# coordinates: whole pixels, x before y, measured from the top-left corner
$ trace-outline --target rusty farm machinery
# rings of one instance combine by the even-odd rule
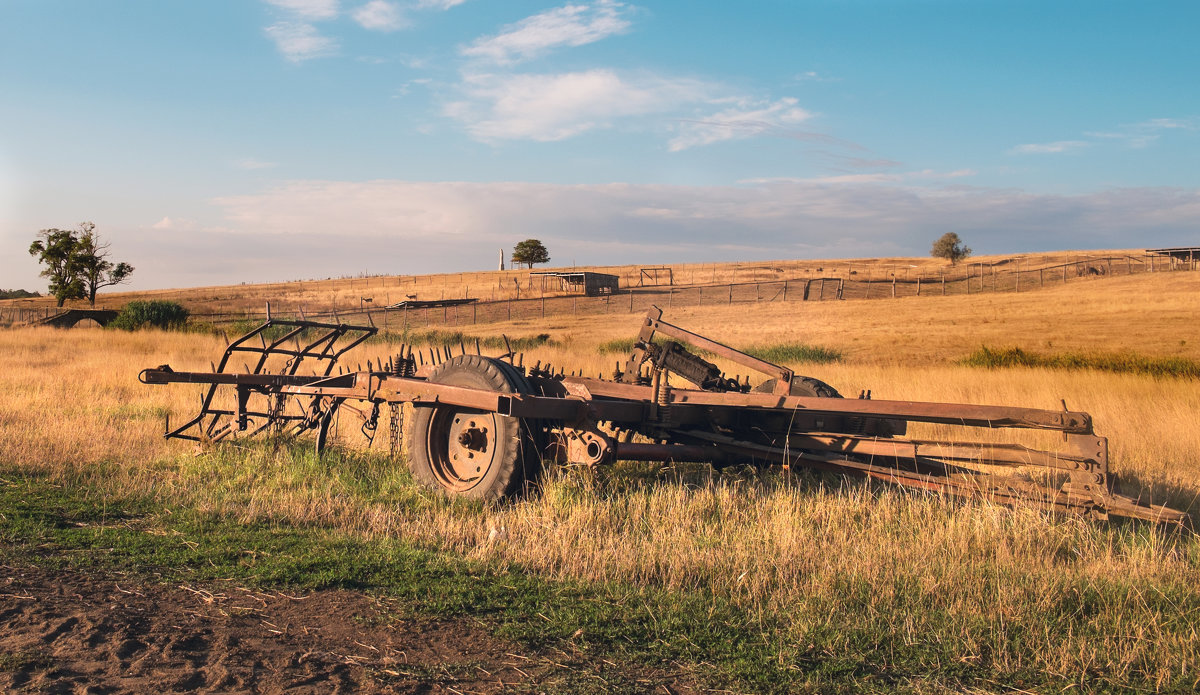
[[[1109,471],[1107,441],[1096,433],[1086,412],[972,405],[841,397],[833,387],[665,322],[657,307],[646,315],[629,357],[609,379],[571,374],[538,364],[529,367],[511,348],[499,356],[485,356],[477,344],[415,350],[410,345],[384,360],[353,369],[338,366],[338,359],[376,334],[376,327],[274,318],[230,343],[212,372],[181,372],[164,365],[140,373],[145,384],[190,383],[206,385],[199,413],[164,436],[206,443],[267,432],[285,437],[313,431],[318,451],[327,446],[337,414],[348,410],[359,417],[363,434],[372,440],[386,416],[389,450],[396,455],[407,440],[407,463],[416,481],[449,494],[491,499],[521,496],[536,481],[547,461],[596,466],[621,461],[698,462],[720,467],[743,463],[813,469],[1005,504],[1025,503],[1102,518],[1119,516],[1180,525],[1189,521],[1185,513],[1115,493]],[[967,428],[1040,430],[1061,434],[1061,444],[1049,451],[1020,444],[906,438],[910,422]],[[764,375],[760,383],[726,375],[706,357],[715,356]],[[404,422],[405,403],[412,408],[408,423]]]

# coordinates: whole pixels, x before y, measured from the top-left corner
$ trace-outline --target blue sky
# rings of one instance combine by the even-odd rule
[[[493,268],[499,250],[530,236],[545,240],[555,265],[925,254],[942,231],[957,231],[979,253],[1200,244],[1200,2],[850,0],[815,2],[527,2],[523,0],[0,0],[0,287],[45,288],[27,248],[38,230],[94,221],[118,258],[135,264],[134,288],[204,285],[377,273],[409,273]]]

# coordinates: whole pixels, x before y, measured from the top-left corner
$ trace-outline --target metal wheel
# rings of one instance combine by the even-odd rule
[[[523,420],[500,414],[453,406],[440,405],[429,407],[417,407],[410,433],[408,465],[414,477],[424,485],[450,494],[483,499],[494,499],[519,496],[535,478],[540,467],[534,435]],[[528,393],[529,383],[518,371],[502,361],[476,355],[461,355],[444,362],[431,372],[429,382],[511,393]]]
[[[813,377],[801,376],[794,376],[791,384],[790,395],[806,397],[819,397],[842,398],[841,394],[833,387],[826,383]],[[777,380],[772,377],[752,390],[758,392],[773,393]]]

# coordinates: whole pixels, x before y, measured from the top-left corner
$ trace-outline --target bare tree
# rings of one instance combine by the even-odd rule
[[[75,256],[80,278],[83,284],[84,293],[93,307],[98,289],[120,284],[126,281],[134,269],[130,264],[123,262],[114,263],[108,259],[110,244],[103,242],[95,231],[95,225],[89,221],[80,224],[81,233],[76,245]]]

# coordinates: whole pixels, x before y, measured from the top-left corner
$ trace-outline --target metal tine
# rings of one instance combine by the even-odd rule
[[[444,356],[444,360],[448,360],[452,358],[452,354],[451,349],[449,345],[443,345],[442,349]]]
[[[223,338],[226,343],[227,347],[230,343],[231,342],[227,333],[223,328],[221,332]]]
[[[465,345],[461,339],[459,342],[461,354],[466,356],[466,349]]]
[[[422,352],[419,351],[416,353],[419,361],[420,366],[424,366],[424,357]]]
[[[477,355],[481,355],[481,347],[480,340],[477,336],[475,339],[475,345],[476,353]]]

